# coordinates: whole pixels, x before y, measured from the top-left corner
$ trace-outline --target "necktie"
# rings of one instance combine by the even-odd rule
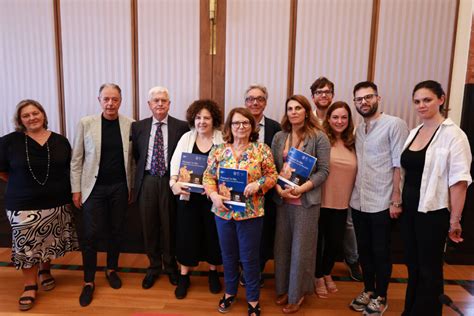
[[[161,127],[163,125],[162,121],[155,124],[157,126],[155,135],[152,155],[150,173],[156,176],[156,175],[163,176],[166,172],[166,168],[164,154],[164,146],[163,135]]]

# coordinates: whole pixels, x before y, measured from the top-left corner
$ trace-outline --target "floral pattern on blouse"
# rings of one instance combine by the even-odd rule
[[[203,176],[203,183],[208,196],[214,192],[218,192],[218,182],[219,168],[230,168],[243,170],[247,170],[248,176],[248,183],[256,181],[260,184],[260,190],[250,198],[246,199],[246,209],[245,213],[235,212],[231,210],[227,211],[220,211],[213,205],[211,211],[221,218],[226,219],[242,220],[264,216],[264,194],[275,185],[278,177],[272,153],[270,149],[266,144],[257,142],[251,142],[241,155],[241,157],[237,160],[231,144],[221,144],[213,147],[209,155],[208,162],[208,166]]]

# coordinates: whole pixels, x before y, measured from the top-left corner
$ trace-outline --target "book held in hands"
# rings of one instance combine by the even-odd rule
[[[178,181],[181,185],[185,185],[189,188],[189,192],[196,193],[204,193],[204,187],[202,183],[203,174],[207,166],[207,161],[208,157],[205,155],[183,152],[182,154],[178,177]]]
[[[229,199],[223,203],[234,212],[245,213],[246,203],[246,198],[244,195],[244,191],[247,184],[247,171],[245,170],[226,168],[220,168],[219,173],[218,188],[219,194]]]
[[[284,189],[287,186],[292,186],[301,185],[307,181],[316,163],[317,158],[312,156],[293,147],[291,147],[287,155],[287,158],[283,165],[283,167],[279,174],[277,183]]]

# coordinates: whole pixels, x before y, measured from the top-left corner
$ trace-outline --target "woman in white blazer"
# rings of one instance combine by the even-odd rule
[[[472,157],[468,140],[463,131],[448,118],[444,116],[445,111],[444,104],[446,97],[441,85],[435,81],[429,80],[418,83],[415,87],[412,96],[415,109],[423,123],[411,131],[406,141],[401,157],[402,190],[403,212],[401,218],[401,231],[405,249],[405,259],[408,270],[408,282],[403,315],[442,315],[442,306],[438,298],[443,292],[443,252],[447,236],[455,242],[462,242],[460,220],[464,205],[468,185],[472,182],[470,171]]]

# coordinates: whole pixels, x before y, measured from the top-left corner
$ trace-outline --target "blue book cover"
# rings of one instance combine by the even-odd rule
[[[204,187],[202,183],[203,174],[207,166],[207,161],[208,157],[205,155],[203,155],[184,152],[182,154],[178,177],[178,182],[189,187],[189,192],[196,193],[204,193]]]
[[[290,186],[301,185],[307,181],[316,163],[317,158],[312,156],[293,147],[291,147],[288,153],[286,162],[285,162],[281,171],[278,177],[278,184],[283,188],[288,185]]]
[[[245,213],[246,203],[246,198],[243,193],[247,184],[247,171],[243,170],[227,168],[219,168],[219,177],[218,184],[219,194],[226,197],[230,199],[230,200],[224,202],[225,205],[234,212]]]

